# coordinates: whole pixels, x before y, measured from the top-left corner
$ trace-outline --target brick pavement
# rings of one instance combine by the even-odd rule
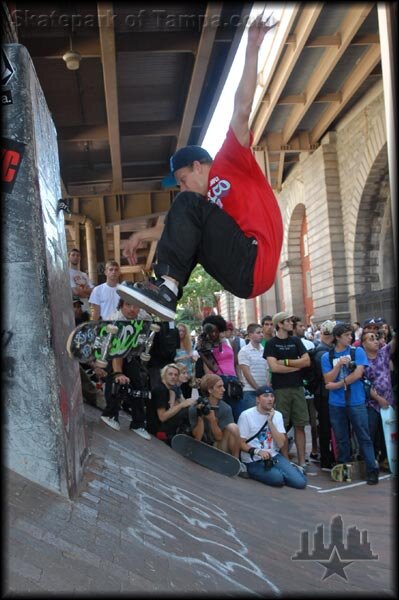
[[[100,411],[84,405],[90,443],[90,453],[78,497],[72,501],[49,491],[11,472],[7,472],[8,525],[6,539],[6,581],[2,583],[6,593],[40,593],[123,592],[158,596],[203,593],[273,596],[277,594],[310,593],[357,593],[378,591],[381,596],[392,596],[394,559],[392,544],[394,480],[387,478],[374,487],[360,486],[336,491],[326,473],[311,479],[307,490],[274,489],[250,480],[223,477],[187,461],[156,439],[146,441],[129,431],[129,418],[122,414],[120,432],[112,431],[99,420]],[[290,560],[300,546],[300,534],[305,528],[312,532],[319,522],[327,523],[334,514],[341,514],[346,527],[354,524],[361,530],[366,529],[378,560],[353,563],[346,570],[347,580],[335,574],[323,580],[323,567],[315,561],[302,562]],[[322,488],[331,492],[320,494]]]

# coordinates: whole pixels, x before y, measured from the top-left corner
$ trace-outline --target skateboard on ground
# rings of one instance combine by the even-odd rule
[[[338,464],[333,467],[331,471],[331,477],[333,481],[342,482],[347,482],[358,481],[366,479],[366,469],[364,461],[355,461],[347,463]]]
[[[231,477],[237,475],[240,471],[240,462],[237,458],[203,442],[196,440],[190,436],[183,434],[177,434],[172,438],[171,447],[184,457],[189,459],[197,463],[218,473]]]
[[[152,321],[142,320],[121,321],[90,321],[81,324],[70,333],[66,345],[69,356],[77,359],[83,363],[94,361],[101,367],[106,367],[109,361],[115,358],[122,358],[131,353],[139,356],[144,363],[150,359],[150,352],[155,334],[160,330],[160,326]]]
[[[397,476],[397,420],[396,411],[391,405],[389,408],[380,410],[384,435],[388,461],[390,470],[393,475]]]

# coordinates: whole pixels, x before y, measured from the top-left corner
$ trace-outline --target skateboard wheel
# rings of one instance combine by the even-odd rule
[[[118,333],[118,327],[114,325],[110,324],[109,323],[106,327],[107,334],[108,333],[114,334],[114,335]]]
[[[145,362],[147,362],[149,361],[151,357],[149,353],[143,352],[140,355],[140,359]]]
[[[160,330],[160,326],[158,324],[154,323],[153,322],[150,326],[150,331],[159,332]]]

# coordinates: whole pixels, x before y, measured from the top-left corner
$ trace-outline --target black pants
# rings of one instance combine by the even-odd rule
[[[331,427],[329,415],[328,397],[322,391],[321,394],[315,394],[314,403],[317,412],[318,422],[318,431],[320,454],[320,463],[321,467],[330,468],[335,461],[331,448]]]
[[[130,425],[131,429],[145,428],[145,402],[143,398],[135,397],[126,401],[127,405],[132,418]],[[102,416],[112,417],[118,420],[121,401],[118,395],[112,393],[112,383],[107,381],[105,388],[105,394],[106,406],[103,411]]]
[[[201,195],[191,192],[183,192],[177,195],[167,215],[164,230],[157,246],[157,262],[155,269],[156,276],[168,275],[177,280],[181,288],[185,286],[195,265],[199,262],[208,273],[228,291],[241,298],[248,298],[252,292],[254,266],[258,248],[255,238],[245,236],[233,219],[214,204],[207,202]]]

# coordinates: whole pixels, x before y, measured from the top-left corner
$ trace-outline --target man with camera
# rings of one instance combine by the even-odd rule
[[[277,487],[285,485],[299,489],[305,488],[307,481],[306,476],[301,468],[291,462],[279,452],[286,442],[286,436],[282,413],[274,409],[275,398],[273,389],[267,384],[258,388],[255,393],[256,397],[256,406],[243,411],[239,417],[238,424],[240,435],[240,444],[242,461],[246,465],[248,476],[265,484]]]
[[[369,485],[378,484],[378,477],[379,471],[372,441],[369,434],[368,417],[365,391],[362,379],[365,367],[369,365],[365,350],[361,347],[356,348],[353,361],[352,362],[350,349],[353,331],[351,323],[340,323],[335,325],[333,329],[334,343],[333,349],[321,356],[321,366],[325,382],[325,386],[329,393],[329,412],[330,420],[336,439],[338,451],[338,463],[351,462],[350,424],[356,436],[360,449],[361,454],[366,464],[366,480]]]
[[[145,428],[145,400],[150,396],[141,368],[140,357],[128,354],[125,358],[113,358],[112,363],[112,372],[107,381],[105,390],[106,406],[102,414],[101,419],[105,424],[118,431],[120,430],[119,417],[119,412],[121,405],[129,412],[132,418],[130,425],[130,429],[144,439],[151,439],[150,435]],[[108,320],[130,320],[151,318],[146,312],[120,298],[116,311],[110,316]]]
[[[223,451],[230,454],[239,459],[240,447],[240,436],[238,427],[234,422],[232,411],[230,406],[222,399],[224,394],[225,390],[222,378],[218,375],[214,374],[208,374],[201,377],[200,391],[200,396],[195,404],[189,407],[189,419],[192,430],[192,434],[195,439],[214,446]],[[246,472],[243,464],[242,473]]]

